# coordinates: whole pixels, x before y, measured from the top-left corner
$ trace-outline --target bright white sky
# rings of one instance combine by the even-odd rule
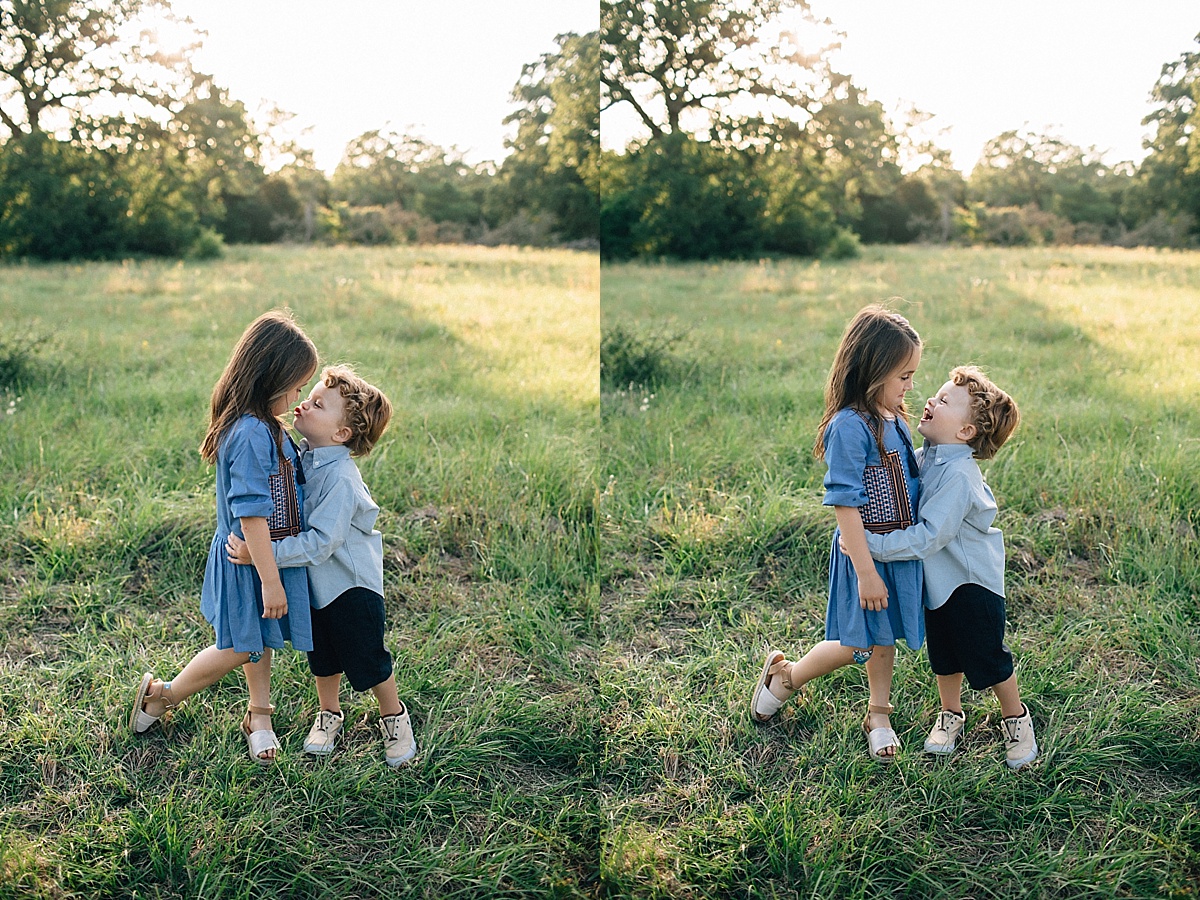
[[[1101,151],[1107,163],[1144,158],[1142,118],[1150,111],[1149,94],[1164,65],[1197,48],[1195,39],[1200,30],[1200,1],[1189,0],[991,0],[812,0],[813,12],[829,18],[845,35],[834,67],[848,73],[891,113],[913,106],[934,116],[926,129],[937,145],[951,151],[955,166],[969,175],[985,142],[1006,131],[1028,129]],[[616,108],[602,117],[602,145],[615,148],[637,135],[635,121]]]
[[[174,0],[172,8],[209,33],[195,63],[254,113],[264,101],[296,115],[296,124],[312,130],[299,141],[314,151],[317,166],[332,173],[348,141],[369,130],[388,129],[461,150],[468,162],[498,161],[507,154],[503,140],[512,133],[502,120],[516,108],[509,98],[524,65],[558,49],[554,37],[567,32],[584,33],[598,29],[599,0],[258,0]]]

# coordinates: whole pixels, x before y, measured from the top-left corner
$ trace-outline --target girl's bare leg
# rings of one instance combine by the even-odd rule
[[[853,648],[842,646],[838,641],[826,640],[815,645],[800,659],[791,663],[789,680],[794,689],[799,689],[805,683],[853,662]],[[793,690],[783,687],[783,678],[774,678],[768,687],[777,698],[786,699],[791,696]]]
[[[242,667],[249,691],[249,706],[270,709],[270,687],[272,652],[271,648],[266,648],[257,663],[246,662]],[[272,730],[272,722],[270,714],[251,713],[249,724],[250,731]],[[258,755],[263,759],[272,759],[276,756],[274,748],[269,748]]]
[[[870,695],[869,704],[886,708],[890,706],[890,696],[894,670],[895,650],[894,645],[879,645],[872,648],[872,655],[865,665],[867,673]],[[890,716],[885,713],[868,712],[869,729],[890,728]],[[879,756],[895,756],[895,747],[890,746],[880,749]]]
[[[249,654],[228,649],[219,649],[213,644],[195,655],[178,675],[169,682],[170,688],[165,697],[162,688],[163,680],[157,679],[151,684],[144,707],[145,712],[152,716],[161,716],[169,705],[176,705],[188,697],[215,683],[240,665],[247,664]]]

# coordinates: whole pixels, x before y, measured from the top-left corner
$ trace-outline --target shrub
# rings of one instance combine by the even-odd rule
[[[19,388],[26,386],[34,379],[38,364],[36,356],[49,339],[49,335],[38,335],[28,331],[19,331],[10,333],[0,333],[0,389]]]
[[[222,236],[213,229],[203,227],[189,248],[186,255],[189,260],[213,260],[223,258],[225,246]]]
[[[823,258],[830,260],[842,260],[858,258],[861,254],[861,242],[858,236],[851,230],[844,228],[838,228],[833,237],[823,251]]]
[[[683,337],[683,333],[671,333],[660,330],[634,330],[618,325],[603,330],[601,337],[600,360],[601,383],[611,389],[622,388],[630,385],[655,386],[678,377],[681,368],[680,361],[671,351]]]

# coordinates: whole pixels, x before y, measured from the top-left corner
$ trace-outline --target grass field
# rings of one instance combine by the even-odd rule
[[[0,406],[5,412],[0,444],[0,852],[0,898],[471,897],[586,894],[597,884],[600,811],[596,782],[597,724],[592,711],[596,582],[594,449],[598,442],[598,263],[594,254],[466,248],[361,250],[235,249],[222,261],[0,267]],[[370,697],[344,693],[348,736],[332,759],[316,761],[299,752],[317,702],[302,654],[278,653],[273,686],[283,758],[266,772],[251,763],[236,727],[247,696],[239,674],[188,701],[165,730],[135,739],[126,724],[133,686],[143,669],[169,676],[213,637],[197,608],[204,561],[214,524],[213,473],[198,457],[209,394],[240,332],[258,313],[290,306],[328,361],[348,361],[389,394],[398,410],[390,431],[360,467],[382,510],[390,633],[400,692],[411,708],[421,755],[403,771],[385,769]]]
[[[611,896],[690,897],[1153,898],[1200,894],[1200,553],[1195,535],[1200,522],[1200,254],[1100,249],[997,250],[890,248],[844,263],[770,261],[717,265],[612,265],[602,272],[602,322],[605,334],[599,521],[601,584],[596,699],[603,721],[601,876]],[[1015,774],[1004,767],[996,701],[987,693],[967,692],[967,740],[950,760],[924,758],[919,747],[937,711],[936,689],[922,653],[899,649],[891,718],[905,748],[890,768],[871,762],[859,726],[867,704],[864,673],[848,667],[816,683],[769,728],[750,722],[748,699],[768,644],[796,656],[822,636],[832,512],[821,507],[823,465],[810,456],[826,373],[843,326],[861,306],[893,297],[927,342],[912,406],[917,409],[958,363],[982,364],[1023,406],[1023,428],[984,470],[999,500],[1008,553],[1009,641],[1043,750],[1039,761]]]
[[[1200,255],[1143,251],[870,249],[859,261],[605,266],[583,253],[449,248],[366,250],[235,249],[221,262],[0,267],[0,472],[0,898],[687,897],[1190,898],[1200,883],[1200,553],[1196,540],[1200,494]],[[955,758],[933,762],[917,752],[937,708],[923,653],[899,650],[893,703],[904,751],[891,768],[871,763],[860,731],[866,679],[850,668],[824,680],[766,729],[750,723],[747,700],[767,643],[796,653],[822,636],[831,513],[820,505],[823,468],[810,454],[826,370],[845,321],[862,305],[892,297],[927,340],[914,406],[959,362],[981,363],[1022,403],[1024,426],[985,471],[998,496],[1009,555],[1009,639],[1044,754],[1020,773],[1005,770],[991,695],[967,694],[968,736]],[[261,310],[290,305],[328,361],[348,361],[387,391],[398,409],[390,432],[360,467],[382,509],[390,640],[422,753],[410,768],[385,770],[368,698],[344,693],[349,735],[329,761],[299,753],[317,701],[301,654],[278,654],[274,681],[282,760],[260,772],[236,730],[246,693],[238,675],[189,700],[166,730],[136,739],[125,728],[133,686],[143,669],[170,675],[212,636],[197,609],[203,564],[213,527],[212,472],[197,456],[210,390],[242,328]],[[598,370],[601,323],[611,342]]]

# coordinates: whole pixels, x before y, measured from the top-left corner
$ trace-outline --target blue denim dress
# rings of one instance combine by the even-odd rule
[[[219,448],[216,469],[217,525],[207,561],[201,597],[201,612],[214,628],[216,647],[259,654],[265,647],[282,648],[288,640],[297,651],[313,650],[307,569],[287,568],[279,570],[288,603],[288,613],[280,619],[263,619],[262,584],[254,565],[238,565],[228,561],[224,544],[230,532],[242,538],[241,517],[270,517],[275,509],[269,478],[280,473],[278,450],[267,423],[249,414],[243,415],[225,435]],[[291,464],[302,517],[303,498],[299,457],[291,440],[284,438],[284,451]]]
[[[839,530],[834,531],[829,566],[829,594],[826,619],[826,639],[839,641],[841,645],[864,649],[874,645],[893,645],[900,638],[912,649],[918,649],[924,642],[923,589],[923,567],[920,560],[874,563],[888,590],[888,608],[878,611],[863,610],[859,602],[857,574],[849,557],[838,549]],[[875,437],[865,419],[853,409],[843,409],[834,416],[825,431],[825,459],[828,467],[824,482],[825,490],[824,505],[862,508],[869,501],[864,476],[866,466],[879,466],[881,461]],[[919,484],[915,457],[907,424],[900,419],[889,420],[876,417],[875,422],[883,428],[885,450],[899,452],[913,522],[917,521]]]

